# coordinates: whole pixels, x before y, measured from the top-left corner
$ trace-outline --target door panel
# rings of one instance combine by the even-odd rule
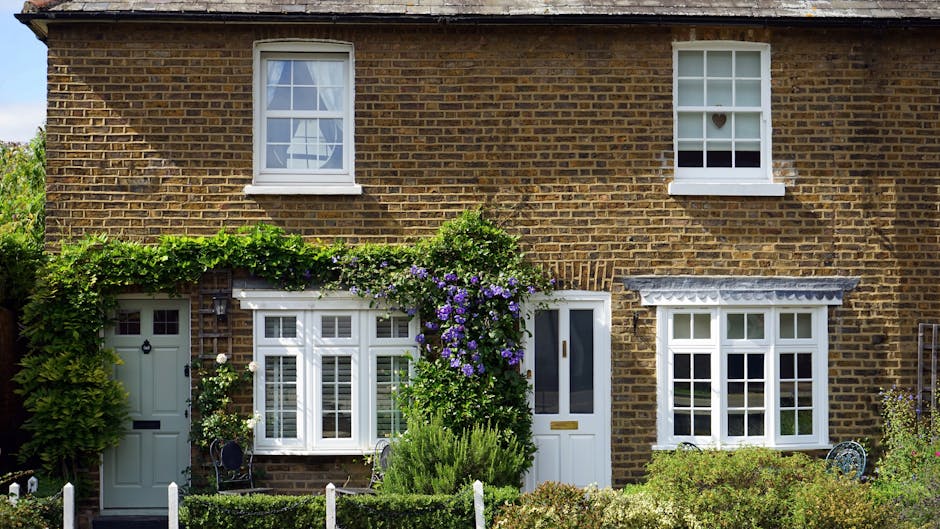
[[[189,423],[187,403],[189,395],[189,380],[184,369],[190,358],[189,341],[189,304],[187,300],[152,300],[121,300],[116,324],[106,332],[106,345],[115,349],[124,363],[115,366],[115,378],[122,383],[129,394],[130,412],[128,432],[117,448],[105,451],[102,463],[102,509],[161,509],[167,506],[166,486],[171,482],[180,482],[183,478],[182,472],[189,466]]]
[[[543,481],[556,481],[582,486],[595,483],[602,487],[610,484],[610,349],[608,305],[602,298],[592,300],[555,302],[553,308],[536,310],[530,325],[534,336],[528,341],[524,369],[532,384],[533,434],[537,448],[533,467],[526,477],[526,489],[531,490]]]

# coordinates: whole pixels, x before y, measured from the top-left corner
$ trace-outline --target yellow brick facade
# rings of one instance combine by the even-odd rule
[[[913,385],[917,323],[940,321],[940,33],[935,29],[884,29],[613,26],[542,26],[51,23],[49,36],[48,185],[48,243],[99,232],[149,242],[164,234],[207,235],[264,221],[313,239],[394,244],[433,234],[442,222],[467,209],[482,208],[522,242],[530,258],[553,271],[564,288],[612,292],[612,483],[619,485],[641,478],[656,438],[655,309],[641,306],[637,293],[624,288],[623,277],[637,275],[856,276],[861,281],[840,306],[829,309],[830,436],[834,440],[879,436],[877,390],[892,384]],[[277,38],[332,39],[355,45],[355,179],[365,190],[361,196],[245,196],[242,188],[252,181],[252,45],[256,40]],[[784,197],[670,197],[666,187],[673,174],[672,42],[694,39],[768,42],[771,49],[774,178],[788,186]],[[367,470],[347,459],[304,457],[261,458],[279,489],[310,490],[331,481],[368,479]],[[250,313],[236,311],[232,319],[236,362],[251,356]]]

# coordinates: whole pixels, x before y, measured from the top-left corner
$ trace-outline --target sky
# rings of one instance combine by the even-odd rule
[[[14,18],[13,14],[21,11],[25,0],[0,0],[0,69],[3,73],[0,77],[0,141],[26,142],[35,136],[37,128],[44,125],[46,102],[46,45],[38,40],[29,28]]]

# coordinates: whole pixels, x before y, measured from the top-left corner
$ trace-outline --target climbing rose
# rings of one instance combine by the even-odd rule
[[[228,358],[224,353],[219,353],[216,358],[216,362],[219,364],[224,364],[227,362]]]

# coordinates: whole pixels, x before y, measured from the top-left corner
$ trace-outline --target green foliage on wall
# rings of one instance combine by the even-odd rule
[[[529,439],[531,424],[525,397],[525,382],[517,369],[525,330],[519,306],[532,293],[552,287],[539,268],[524,261],[516,241],[477,212],[468,212],[443,226],[438,237],[409,246],[359,246],[311,244],[278,228],[262,225],[208,238],[168,237],[151,246],[97,236],[67,245],[44,266],[23,320],[30,350],[16,379],[31,417],[24,426],[33,434],[20,456],[38,455],[47,467],[72,475],[79,464],[121,441],[127,416],[126,391],[109,376],[117,356],[103,347],[104,328],[116,304],[115,295],[126,289],[173,293],[214,269],[241,269],[290,291],[314,287],[326,290],[347,289],[376,303],[420,316],[428,331],[419,336],[425,360],[418,367],[418,380],[408,395],[459,427],[479,421],[515,431],[519,439]],[[439,403],[432,397],[443,384],[461,392]]]
[[[0,306],[18,309],[25,301],[32,286],[36,271],[42,259],[42,244],[44,227],[45,181],[45,135],[41,130],[29,144],[0,144]]]

